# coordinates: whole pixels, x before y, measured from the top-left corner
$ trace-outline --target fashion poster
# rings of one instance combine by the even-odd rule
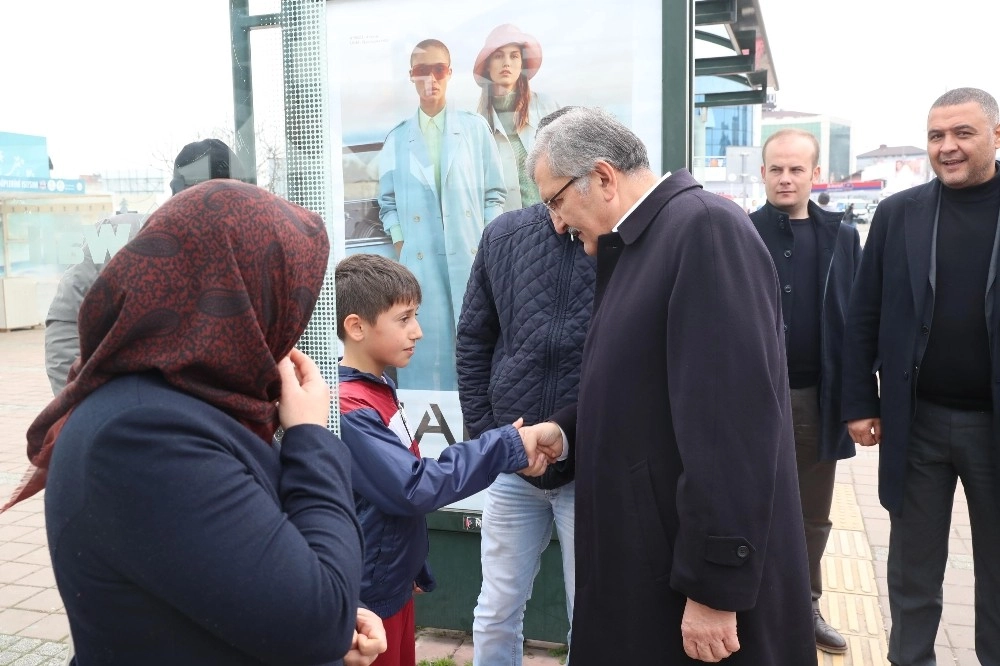
[[[659,3],[643,0],[612,7],[596,2],[553,0],[531,12],[521,3],[470,3],[459,0],[442,0],[431,5],[400,0],[332,0],[327,4],[331,132],[334,205],[343,202],[344,227],[334,230],[334,259],[358,252],[374,252],[401,262],[415,274],[423,292],[418,317],[423,332],[410,364],[393,372],[407,416],[424,455],[436,456],[444,446],[466,439],[458,400],[455,364],[455,331],[468,279],[484,227],[501,213],[540,203],[540,196],[525,167],[540,120],[563,106],[600,106],[634,129],[647,145],[654,170],[660,168],[662,62]],[[479,498],[472,498],[461,508],[480,508]]]

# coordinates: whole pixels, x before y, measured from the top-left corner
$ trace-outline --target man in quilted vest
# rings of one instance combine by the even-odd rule
[[[457,340],[457,368],[460,400],[466,429],[472,437],[522,416],[530,425],[576,400],[581,358],[594,295],[595,265],[565,228],[556,231],[545,204],[504,213],[487,226],[477,250],[458,325]],[[550,465],[544,475],[530,478],[519,474],[501,474],[487,490],[481,531],[483,582],[473,622],[474,662],[477,666],[521,663],[525,606],[555,523],[561,549],[568,618],[572,618],[575,577],[574,538],[574,459]],[[566,107],[541,119],[541,128],[570,108]]]

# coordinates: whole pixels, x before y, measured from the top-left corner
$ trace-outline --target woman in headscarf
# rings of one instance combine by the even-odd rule
[[[156,211],[139,233],[104,268],[82,304],[79,317],[81,355],[70,371],[68,384],[34,421],[27,433],[29,458],[35,467],[10,503],[19,502],[45,487],[46,528],[55,577],[66,608],[79,664],[332,664],[350,652],[350,663],[369,663],[385,644],[380,621],[358,605],[362,535],[353,510],[349,451],[326,428],[330,392],[313,361],[293,347],[309,322],[327,267],[329,244],[322,218],[254,186],[228,180],[213,180],[181,192]],[[274,437],[279,426],[285,430],[279,444]]]
[[[482,89],[478,110],[486,119],[494,135],[502,160],[507,191],[505,211],[515,210],[541,202],[537,187],[525,170],[525,160],[533,145],[538,122],[545,116],[559,108],[558,104],[547,96],[531,91],[529,82],[539,70],[542,60],[542,50],[538,40],[510,24],[504,24],[492,29],[476,59],[473,73],[477,83]]]

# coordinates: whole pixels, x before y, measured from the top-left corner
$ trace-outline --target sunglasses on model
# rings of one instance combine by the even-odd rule
[[[450,68],[448,64],[442,63],[435,63],[433,64],[418,64],[413,66],[410,71],[410,77],[415,78],[432,76],[437,80],[442,80],[448,75]]]

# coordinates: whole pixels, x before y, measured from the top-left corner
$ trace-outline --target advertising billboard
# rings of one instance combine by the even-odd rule
[[[510,2],[471,3],[460,0],[442,0],[432,6],[399,0],[336,0],[327,3],[332,145],[341,151],[332,164],[335,213],[343,213],[344,226],[333,231],[335,259],[357,252],[374,252],[402,262],[417,276],[424,297],[418,313],[423,333],[410,364],[392,373],[422,455],[435,457],[442,448],[465,438],[455,373],[455,329],[471,267],[484,227],[499,214],[539,202],[539,194],[523,168],[539,119],[565,105],[603,107],[632,129],[646,142],[653,170],[659,172],[661,162],[662,46],[660,4],[651,0],[636,0],[615,5],[577,0],[555,0],[533,6]],[[479,508],[475,497],[468,507]]]

